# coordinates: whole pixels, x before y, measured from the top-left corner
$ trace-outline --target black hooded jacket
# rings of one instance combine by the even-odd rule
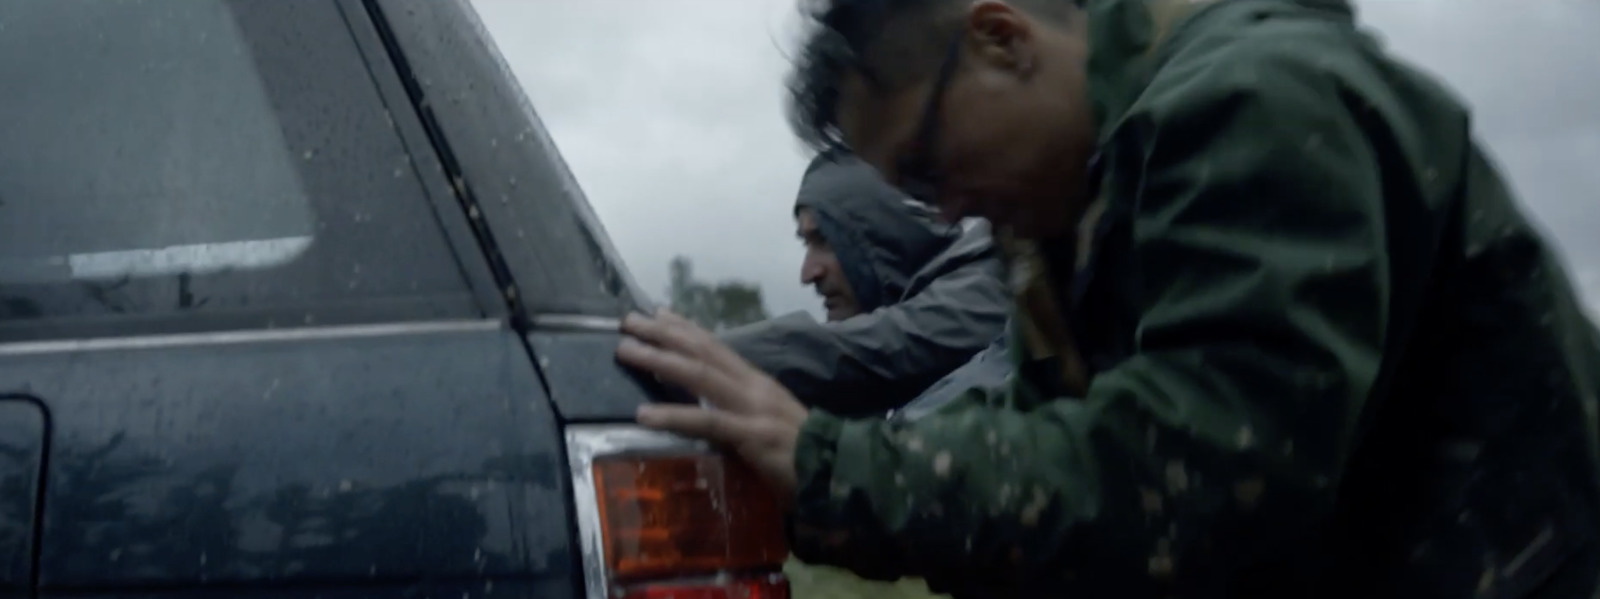
[[[818,217],[819,231],[834,251],[864,313],[838,322],[819,322],[806,312],[795,313],[728,331],[722,337],[739,354],[780,381],[805,404],[843,415],[877,414],[906,404],[928,387],[967,362],[1002,334],[1011,304],[998,254],[985,222],[957,226],[938,223],[930,210],[906,199],[869,166],[853,158],[825,156],[814,161],[802,181],[795,208],[811,208]]]

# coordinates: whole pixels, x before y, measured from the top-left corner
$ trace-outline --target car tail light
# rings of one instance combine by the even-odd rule
[[[586,583],[590,599],[787,599],[789,586],[780,571],[787,554],[776,497],[743,462],[714,452],[703,444],[631,426],[584,426],[568,427],[567,439],[584,553]]]
[[[667,583],[640,586],[622,591],[621,599],[789,599],[789,584],[779,575],[773,575],[765,579],[748,579],[740,580],[692,582],[683,584]]]

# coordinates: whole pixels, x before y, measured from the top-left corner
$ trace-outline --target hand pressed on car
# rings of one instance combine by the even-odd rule
[[[755,467],[774,487],[781,498],[792,497],[796,483],[793,455],[798,432],[809,414],[805,407],[772,378],[750,365],[707,331],[684,318],[664,310],[653,317],[631,315],[623,320],[622,331],[626,336],[616,352],[620,362],[652,374],[705,400],[711,408],[680,405],[647,405],[640,408],[636,419],[644,426],[725,445]]]

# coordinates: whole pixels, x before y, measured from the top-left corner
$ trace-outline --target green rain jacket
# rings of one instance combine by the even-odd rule
[[[1468,110],[1431,78],[1394,60],[1358,28],[1345,0],[1089,0],[1090,80],[1103,159],[1096,177],[1105,207],[1081,261],[1065,248],[1044,253],[1066,275],[1047,275],[1092,378],[1081,395],[1029,364],[1038,354],[1014,342],[1021,379],[1004,395],[976,391],[915,422],[853,421],[815,411],[803,427],[794,458],[800,485],[790,521],[793,550],[805,561],[842,565],[870,578],[925,577],[934,590],[969,597],[1593,597],[1600,568],[1600,451],[1597,447],[1596,398],[1600,390],[1600,335],[1582,313],[1563,267],[1522,215],[1504,181],[1472,138]]]

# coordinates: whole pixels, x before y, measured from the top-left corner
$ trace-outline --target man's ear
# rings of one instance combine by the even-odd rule
[[[1026,78],[1036,65],[1034,43],[1034,24],[1028,16],[1002,0],[979,0],[971,4],[966,14],[967,43],[972,59],[990,68],[1013,73]]]

